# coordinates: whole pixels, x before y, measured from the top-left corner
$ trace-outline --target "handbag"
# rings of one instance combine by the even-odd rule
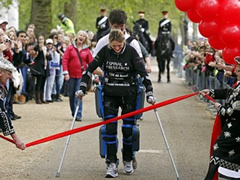
[[[77,53],[80,63],[82,72],[86,71],[84,69],[84,68],[80,55],[78,49],[74,47]],[[89,91],[91,89],[92,85],[92,77],[90,77],[88,81],[86,91]]]

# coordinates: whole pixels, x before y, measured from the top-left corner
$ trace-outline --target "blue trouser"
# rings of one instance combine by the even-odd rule
[[[21,70],[23,81],[22,92],[20,93],[26,95],[26,91],[27,81],[27,71],[28,67],[26,66],[25,66],[21,68]]]
[[[80,86],[81,78],[71,78],[68,80],[68,84],[69,98],[70,107],[71,111],[73,117],[77,106],[78,99],[75,94],[80,88]],[[77,118],[81,118],[82,116],[82,100],[81,100],[79,108],[77,115]]]
[[[63,85],[63,79],[62,70],[62,66],[60,66],[60,69],[56,69],[55,84],[54,82],[53,93],[51,94],[55,94],[59,96],[60,95],[60,91]]]

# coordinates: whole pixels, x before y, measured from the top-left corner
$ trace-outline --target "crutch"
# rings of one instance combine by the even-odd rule
[[[175,163],[171,152],[170,149],[169,145],[164,132],[163,126],[160,119],[157,109],[154,109],[155,114],[159,124],[161,131],[162,134],[167,148],[170,158],[176,174],[177,178],[177,180],[181,180],[180,179]]]
[[[62,167],[66,152],[67,152],[67,150],[70,140],[71,136],[70,134],[67,138],[67,139],[63,153],[60,163],[58,170],[56,174],[56,177],[60,177],[60,172]],[[71,126],[70,130],[71,128],[71,131],[74,127],[75,122],[78,111],[80,105],[81,99],[78,99],[77,105],[74,115]]]

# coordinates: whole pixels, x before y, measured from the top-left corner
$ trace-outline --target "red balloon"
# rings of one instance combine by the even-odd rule
[[[208,41],[212,48],[213,47],[215,49],[221,50],[222,48],[223,50],[226,45],[220,38],[218,34],[217,35],[209,37],[208,40]]]
[[[199,15],[204,19],[214,19],[219,13],[220,8],[220,4],[219,0],[197,0],[196,6],[196,10]]]
[[[187,11],[187,15],[188,17],[192,22],[199,23],[202,19],[198,14],[195,9],[191,9]]]
[[[221,18],[223,23],[239,23],[240,15],[240,1],[238,0],[222,0],[222,1],[220,9]]]
[[[175,4],[178,9],[184,12],[185,12],[194,7],[195,5],[194,4],[195,0],[175,0]]]
[[[236,24],[229,24],[222,26],[219,34],[220,38],[224,43],[229,44],[229,45],[238,43],[238,41],[240,38],[240,25]]]
[[[200,21],[198,28],[201,35],[208,38],[209,37],[213,36],[218,33],[218,32],[220,29],[220,24],[219,20],[215,19],[213,20],[204,20]]]
[[[225,47],[222,52],[222,55],[225,62],[229,64],[235,64],[236,62],[235,63],[234,59],[236,56],[240,56],[240,47],[234,46],[236,47],[230,46],[229,47]]]

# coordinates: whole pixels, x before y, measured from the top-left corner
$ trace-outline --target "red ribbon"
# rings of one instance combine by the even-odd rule
[[[74,129],[70,130],[60,133],[50,136],[34,141],[27,144],[26,143],[26,147],[28,147],[42,143],[60,138],[66,136],[70,135],[83,131],[94,128],[95,127],[110,123],[116,121],[120,119],[123,119],[138,114],[151,110],[167,105],[173,103],[190,97],[195,95],[199,93],[200,92],[196,92],[191,94],[178,97],[173,99],[167,100],[163,102],[137,110],[120,116],[104,121],[88,125]]]
[[[0,135],[1,138],[10,142],[14,144],[15,144],[14,140],[8,138],[2,135]]]
[[[213,98],[208,95],[205,95],[205,97],[213,102],[216,102]]]
[[[155,104],[138,110],[122,115],[108,120],[84,126],[70,130],[66,131],[53,135],[37,140],[26,144],[26,147],[30,147],[39,144],[54,140],[60,138],[70,135],[80,132],[100,126],[106,124],[122,119],[142,113],[148,111],[168,105],[176,102],[199,94],[199,92],[197,92],[190,94],[182,96],[181,96],[171,99]],[[10,139],[3,138],[9,141]],[[0,137],[2,137],[1,135]]]

